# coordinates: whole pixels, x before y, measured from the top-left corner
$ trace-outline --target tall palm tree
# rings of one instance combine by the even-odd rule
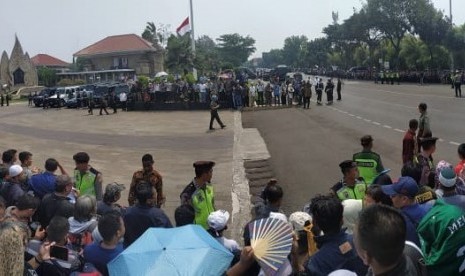
[[[155,22],[147,22],[147,25],[143,33],[142,34],[142,38],[150,42],[155,46],[158,42],[157,33],[157,29],[154,23]]]

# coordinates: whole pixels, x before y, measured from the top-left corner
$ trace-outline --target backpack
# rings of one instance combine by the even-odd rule
[[[92,233],[88,231],[84,231],[80,233],[69,233],[68,238],[73,250],[77,252],[81,252],[85,246],[90,244],[93,242]]]

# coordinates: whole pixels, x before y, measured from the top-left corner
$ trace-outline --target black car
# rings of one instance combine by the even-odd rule
[[[57,89],[58,88],[45,88],[36,95],[33,98],[33,102],[36,107],[42,107],[47,100],[50,96],[55,94]]]

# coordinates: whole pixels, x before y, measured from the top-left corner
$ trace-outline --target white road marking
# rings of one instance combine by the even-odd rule
[[[386,125],[382,125],[381,123],[374,121],[372,121],[369,119],[364,118],[360,116],[355,115],[339,109],[332,107],[330,107],[330,108],[339,112],[342,113],[346,114],[351,117],[355,117],[358,119],[363,120],[368,123],[372,122],[371,123],[378,126],[382,126],[387,129],[391,129],[395,131],[400,133],[404,133],[404,130],[396,128],[391,127],[393,126]],[[460,143],[452,141],[449,141],[448,143],[456,146],[460,145]],[[441,138],[437,139],[441,142],[445,142],[445,140]]]

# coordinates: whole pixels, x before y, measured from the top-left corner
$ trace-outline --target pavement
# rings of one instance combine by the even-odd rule
[[[227,110],[219,110],[222,121],[227,125],[226,129],[207,130],[210,117],[209,111],[132,112],[124,112],[108,115],[87,115],[87,111],[82,109],[51,109],[45,110],[41,108],[27,107],[27,103],[19,102],[6,107],[0,107],[0,151],[13,148],[19,151],[29,151],[33,153],[33,165],[43,168],[46,158],[56,158],[71,175],[74,168],[72,157],[77,151],[89,152],[91,165],[102,172],[105,185],[114,181],[125,184],[127,188],[122,195],[121,204],[127,205],[127,194],[133,172],[141,168],[141,157],[146,153],[153,154],[155,161],[155,167],[163,177],[164,192],[167,199],[163,209],[174,223],[174,210],[180,204],[179,195],[182,190],[194,177],[193,163],[197,160],[212,160],[216,162],[212,182],[215,188],[215,204],[217,209],[225,209],[231,212],[230,230],[236,239],[240,240],[242,228],[249,219],[250,207],[250,199],[242,160],[257,158],[268,154],[258,131],[242,129],[241,113]]]

